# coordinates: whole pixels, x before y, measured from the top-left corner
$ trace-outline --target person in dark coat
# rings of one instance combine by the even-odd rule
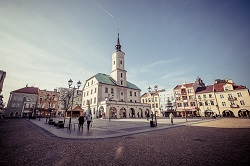
[[[79,132],[81,128],[83,132],[83,125],[85,120],[84,116],[80,116],[78,119],[79,123]]]

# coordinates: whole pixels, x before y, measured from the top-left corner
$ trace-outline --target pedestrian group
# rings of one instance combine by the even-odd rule
[[[79,132],[80,130],[83,131],[83,126],[85,121],[87,121],[87,130],[89,130],[90,126],[92,127],[93,126],[92,121],[92,117],[90,113],[87,117],[83,116],[84,115],[79,116],[78,120],[79,124],[78,123]]]

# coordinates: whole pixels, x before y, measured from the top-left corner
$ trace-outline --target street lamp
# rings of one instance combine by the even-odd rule
[[[80,79],[77,83],[77,88],[76,87],[75,89],[75,85],[72,89],[72,99],[71,112],[69,122],[69,131],[71,127],[72,112],[73,106],[74,96],[74,92],[76,89],[79,89],[79,88],[81,85]],[[69,88],[71,88],[71,87],[73,83],[74,82],[70,79],[68,82]]]
[[[42,97],[40,97],[40,103],[39,107],[40,105],[39,116],[39,122],[40,120],[41,115],[41,111],[42,103],[41,105],[42,101]]]
[[[187,100],[183,100],[184,104],[184,108],[186,121],[187,123],[187,117],[186,112],[185,105],[187,102]]]
[[[105,100],[110,102],[109,103],[109,105],[111,109],[111,100],[113,99],[113,95],[108,94],[108,95]],[[109,122],[110,120],[110,109],[109,110]],[[107,104],[107,106],[108,106],[108,105]]]
[[[153,96],[152,100],[153,98],[154,104],[154,110],[155,122],[156,127],[157,125],[157,121],[156,116],[155,105],[154,94]],[[153,92],[152,94],[152,89],[149,85],[148,92],[150,93],[151,97],[152,97]],[[157,92],[158,88],[158,87],[156,84],[154,87],[155,92]],[[152,122],[153,120],[153,115],[152,117]]]

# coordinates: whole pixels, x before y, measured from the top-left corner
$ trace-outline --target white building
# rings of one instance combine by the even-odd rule
[[[110,75],[99,73],[90,78],[86,80],[85,84],[83,88],[83,92],[82,107],[87,114],[91,113],[93,117],[98,118],[122,118],[135,117],[133,118],[142,117],[146,117],[146,112],[150,111],[150,106],[147,104],[142,104],[140,100],[140,96],[141,90],[135,85],[127,81],[125,66],[125,53],[121,51],[121,47],[119,39],[119,32],[118,35],[117,43],[115,51],[112,55],[112,70]]]
[[[158,92],[159,96],[160,104],[160,108],[162,115],[168,117],[170,112],[172,112],[176,110],[174,95],[172,91],[170,91],[162,90]]]

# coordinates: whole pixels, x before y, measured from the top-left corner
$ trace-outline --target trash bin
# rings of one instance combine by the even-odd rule
[[[152,121],[151,119],[150,123],[150,127],[156,127],[156,125],[155,121]]]

